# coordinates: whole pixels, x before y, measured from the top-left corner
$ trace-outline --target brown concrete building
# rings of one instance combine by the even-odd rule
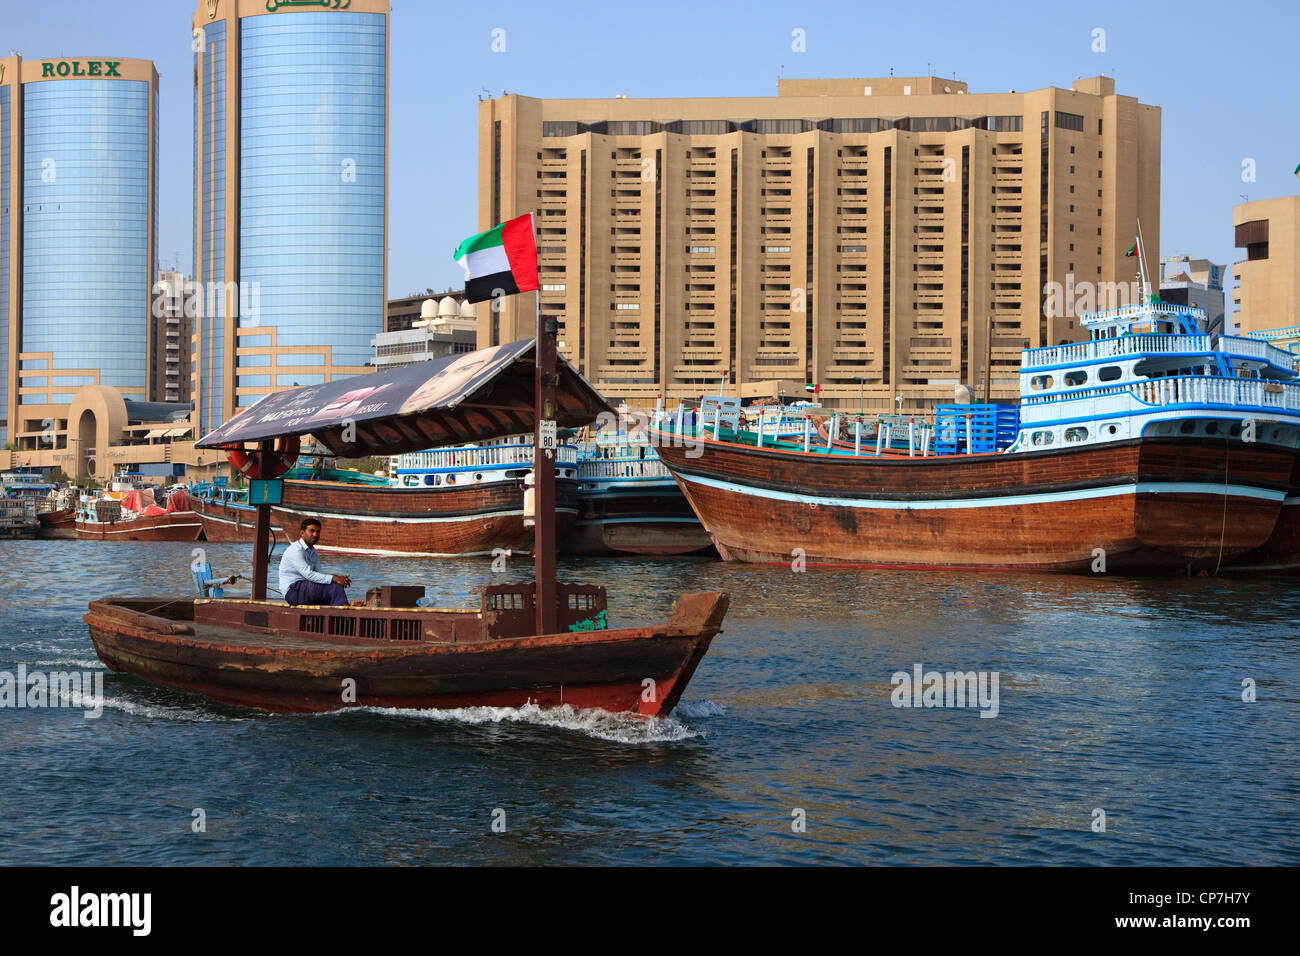
[[[191,394],[191,344],[196,295],[193,283],[176,270],[161,270],[153,291],[149,397],[150,402],[189,403]]]
[[[482,101],[479,116],[479,229],[531,211],[536,214],[542,311],[560,321],[561,352],[610,398],[652,402],[657,393],[671,400],[729,387],[754,396],[819,383],[825,405],[879,409],[919,409],[952,399],[955,385],[981,385],[990,330],[994,398],[1014,398],[1020,348],[1080,338],[1074,309],[1047,309],[1049,283],[1128,293],[1135,269],[1125,256],[1141,219],[1151,276],[1159,243],[1160,109],[1114,93],[1113,79],[1098,77],[1025,93],[973,94],[956,79],[892,78],[781,80],[775,98],[546,100],[513,95]],[[480,347],[533,334],[533,298],[513,296],[499,314],[479,304]]]
[[[1290,340],[1300,335],[1300,277],[1300,195],[1242,203],[1232,210],[1236,247],[1246,249],[1246,258],[1234,265],[1235,286],[1232,295],[1237,312],[1235,321],[1243,334],[1288,330]]]

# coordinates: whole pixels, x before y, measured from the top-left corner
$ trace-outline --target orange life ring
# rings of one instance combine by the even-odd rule
[[[230,450],[227,457],[233,470],[247,479],[270,479],[278,477],[287,472],[296,461],[299,454],[300,439],[297,435],[278,438],[267,460],[259,463],[260,455],[256,446],[250,450],[246,445]]]

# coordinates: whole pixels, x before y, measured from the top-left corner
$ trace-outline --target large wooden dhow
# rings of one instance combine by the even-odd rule
[[[532,444],[511,436],[505,440],[400,455],[395,482],[392,486],[365,486],[313,480],[286,480],[282,504],[272,510],[274,519],[288,540],[297,540],[302,519],[310,517],[323,521],[329,537],[317,550],[378,555],[405,555],[434,557],[489,556],[500,549],[524,554],[532,549],[534,532],[524,513],[526,482],[532,470],[534,452]],[[556,491],[555,514],[557,535],[564,536],[572,526],[579,509],[574,448],[561,444],[555,451]]]
[[[1153,302],[1083,317],[1094,338],[1077,344],[1024,351],[1019,431],[1011,448],[972,454],[960,411],[939,426],[956,453],[943,455],[928,434],[905,455],[878,453],[862,441],[773,441],[714,412],[712,429],[654,433],[660,453],[725,559],[753,562],[1097,572],[1213,572],[1270,541],[1278,525],[1300,442],[1300,390],[1289,354],[1264,343],[1230,336],[1211,337],[1199,331],[1200,310]]]
[[[293,607],[265,599],[271,503],[257,505],[258,531],[254,546],[253,599],[108,598],[91,603],[86,618],[97,653],[107,666],[167,687],[273,711],[322,711],[354,706],[417,707],[507,706],[565,704],[653,716],[671,712],[720,626],[728,604],[724,592],[681,596],[667,622],[646,627],[612,628],[603,587],[557,583],[555,575],[555,428],[583,426],[610,409],[578,372],[555,354],[554,332],[539,330],[539,338],[367,376],[368,395],[359,405],[344,392],[354,384],[342,382],[274,394],[199,442],[202,447],[233,447],[256,441],[256,462],[274,461],[274,440],[308,433],[338,456],[393,454],[532,431],[535,439],[535,582],[486,588],[476,610],[419,608],[408,588],[385,588],[377,607]],[[273,496],[271,486],[258,487],[254,500]]]

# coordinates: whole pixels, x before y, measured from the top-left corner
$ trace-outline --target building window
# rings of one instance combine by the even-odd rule
[[[1082,131],[1084,118],[1082,115],[1069,113],[1060,111],[1056,111],[1055,116],[1055,126],[1058,128],[1076,131]]]

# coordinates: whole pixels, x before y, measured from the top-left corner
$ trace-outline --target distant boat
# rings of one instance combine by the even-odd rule
[[[124,493],[120,499],[105,497],[85,500],[78,512],[75,525],[77,537],[81,539],[120,541],[194,541],[203,538],[203,529],[199,517],[191,508],[189,496],[184,489],[177,489],[168,497],[165,508],[154,504],[151,491],[136,488]]]
[[[580,446],[577,464],[581,510],[571,532],[559,542],[562,553],[585,555],[629,555],[662,556],[714,552],[712,543],[680,489],[644,435],[597,436],[596,440]]]

